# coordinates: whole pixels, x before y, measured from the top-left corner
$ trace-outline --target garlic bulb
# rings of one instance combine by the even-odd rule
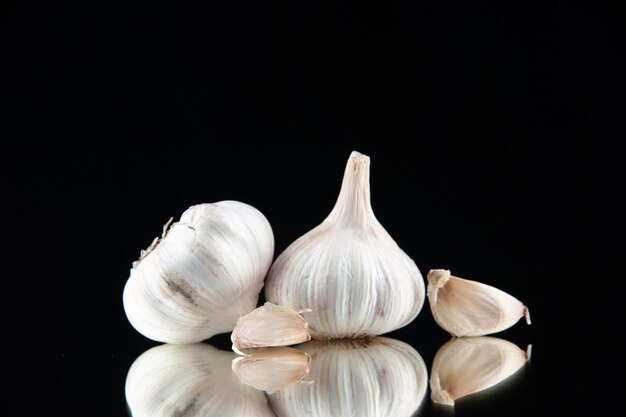
[[[502,339],[490,337],[471,337],[469,338],[455,338],[444,344],[438,351],[434,358],[430,380],[431,398],[434,402],[447,405],[453,405],[457,399],[486,389],[499,383],[515,373],[528,361],[530,353],[530,348],[525,352],[512,343]]]
[[[407,325],[417,316],[423,304],[425,293],[423,278],[413,260],[406,255],[376,219],[370,205],[369,172],[370,162],[369,157],[353,151],[347,164],[339,197],[333,210],[321,224],[292,243],[276,260],[271,268],[266,281],[265,295],[269,301],[298,310],[311,308],[312,312],[306,315],[312,337],[318,339],[354,337],[383,334]]]
[[[308,324],[299,313],[286,307],[266,302],[264,305],[256,309],[239,319],[231,335],[231,340],[233,344],[233,350],[238,353],[242,353],[241,349],[278,346],[287,346],[305,342],[311,339],[308,330]]]
[[[278,390],[283,389],[300,382],[307,374],[309,370],[310,358],[307,354],[300,350],[287,347],[274,347],[270,348],[262,348],[256,349],[246,356],[242,356],[235,358],[232,362],[232,367],[233,371],[239,378],[242,383],[249,385],[257,389],[265,391],[270,394]]]
[[[263,393],[251,387],[242,384],[231,370],[231,362],[237,356],[233,353],[219,350],[210,345],[198,343],[189,345],[163,345],[155,347],[145,352],[137,358],[128,371],[125,388],[127,402],[133,417],[170,417],[174,416],[195,417],[218,416],[263,417],[275,417]]]
[[[231,331],[239,318],[255,308],[264,279],[273,258],[274,240],[270,225],[261,212],[249,205],[234,201],[223,201],[217,203],[192,206],[182,214],[179,222],[173,224],[161,239],[156,239],[134,264],[124,290],[124,307],[129,321],[143,335],[154,340],[169,343],[190,343],[202,341],[216,334]]]
[[[313,417],[342,416],[381,417],[386,416],[409,417],[417,410],[425,397],[428,381],[427,369],[423,360],[417,351],[406,343],[389,338],[377,337],[369,339],[311,341],[297,347],[312,357],[307,382],[274,392],[269,399],[275,413],[280,417]]]
[[[526,316],[526,321],[530,325],[530,316],[528,310],[521,302],[510,295],[494,287],[474,281],[451,276],[449,270],[435,269],[430,271],[427,277],[428,283],[428,297],[433,317],[440,326],[454,336],[480,336],[505,330],[515,324],[522,316]]]

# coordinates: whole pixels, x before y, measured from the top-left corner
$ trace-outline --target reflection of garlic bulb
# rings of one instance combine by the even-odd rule
[[[356,416],[363,417],[377,417],[388,416],[407,417],[416,411],[423,400],[427,386],[427,371],[424,362],[418,352],[406,343],[393,339],[379,337],[370,339],[319,341],[311,341],[297,347],[307,353],[312,358],[307,383],[302,383],[274,393],[269,397],[274,411],[278,417]]]
[[[133,417],[170,417],[174,416],[195,417],[214,416],[275,417],[262,392],[240,383],[238,378],[231,372],[231,362],[237,356],[233,353],[219,350],[207,344],[193,344],[191,345],[161,345],[146,351],[132,365],[126,378],[126,398]]]
[[[268,275],[265,293],[268,300],[276,304],[287,306],[297,311],[310,308],[312,312],[306,315],[312,337],[318,339],[353,337],[382,334],[407,325],[415,318],[423,305],[425,292],[423,279],[416,265],[399,247],[375,217],[370,204],[369,174],[370,158],[354,151],[348,160],[339,197],[333,210],[321,224],[295,241],[277,258]]]
[[[134,265],[124,291],[124,307],[129,321],[143,335],[154,340],[170,343],[190,343],[202,341],[216,334],[231,331],[239,318],[253,310],[256,306],[264,278],[272,261],[274,245],[272,230],[265,217],[253,207],[236,201],[224,201],[216,203],[192,206],[182,214],[180,221],[173,224],[160,240],[156,240]]]
[[[513,326],[522,316],[526,316],[526,321],[530,325],[530,316],[527,308],[520,301],[503,291],[491,286],[479,282],[452,276],[449,270],[439,269],[434,269],[428,272],[428,297],[433,317],[440,326],[454,336],[479,336],[499,332]]]
[[[449,405],[454,405],[456,399],[484,390],[497,384],[512,375],[524,365],[528,359],[530,348],[528,354],[512,343],[502,339],[490,337],[470,337],[468,338],[455,338],[444,344],[438,351],[434,359],[430,378],[431,398],[434,402]]]

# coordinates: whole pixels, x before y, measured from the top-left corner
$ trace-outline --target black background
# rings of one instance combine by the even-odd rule
[[[5,253],[5,324],[10,397],[2,406],[7,415],[125,415],[123,385],[127,369],[138,355],[155,344],[134,331],[125,318],[120,297],[132,262],[160,231],[166,220],[196,203],[233,199],[250,203],[264,213],[274,229],[277,255],[295,239],[321,222],[335,202],[347,156],[354,149],[371,156],[372,203],[378,219],[421,269],[448,268],[458,275],[492,284],[516,296],[529,306],[535,323],[528,327],[521,323],[499,335],[523,347],[534,344],[533,363],[523,379],[486,403],[461,405],[456,415],[535,415],[562,410],[576,398],[613,409],[615,398],[593,399],[589,374],[596,366],[583,349],[595,343],[590,333],[601,324],[586,313],[578,289],[590,281],[595,289],[606,279],[592,274],[618,263],[618,248],[608,249],[600,264],[589,254],[605,240],[599,233],[619,210],[604,196],[620,190],[597,178],[613,177],[616,164],[606,163],[586,141],[589,118],[605,109],[585,94],[606,84],[600,76],[591,89],[585,82],[592,65],[583,53],[612,57],[609,47],[597,40],[588,22],[608,27],[593,13],[548,2],[538,7],[518,2],[451,3],[447,2],[229,2],[200,6],[103,2],[2,4],[2,51],[5,70],[3,128],[7,142],[2,153]],[[429,365],[436,351],[449,337],[435,325],[427,306],[412,324],[389,335],[412,343]],[[609,317],[620,307],[607,303],[601,312]],[[228,349],[228,334],[210,341]],[[422,415],[437,414],[426,401]],[[589,218],[602,205],[602,216]],[[619,67],[606,66],[607,76]]]

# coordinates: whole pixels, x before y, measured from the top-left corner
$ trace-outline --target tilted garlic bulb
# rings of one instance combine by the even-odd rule
[[[240,356],[234,359],[232,363],[233,372],[237,375],[242,383],[249,385],[257,389],[265,391],[270,394],[278,390],[284,389],[300,382],[307,374],[309,370],[310,358],[307,354],[300,350],[287,347],[256,348],[248,356]]]
[[[261,212],[249,205],[234,201],[223,201],[211,204],[203,204],[192,206],[182,214],[179,222],[173,224],[161,239],[156,239],[150,247],[133,266],[124,290],[124,307],[129,321],[143,335],[154,340],[169,343],[190,343],[202,341],[216,334],[231,331],[239,318],[253,310],[256,306],[263,281],[273,258],[274,240],[270,225]]]
[[[305,382],[275,392],[268,397],[276,415],[280,417],[317,417],[340,416],[379,417],[389,416],[400,417],[409,417],[417,410],[424,399],[428,383],[428,375],[424,361],[416,350],[404,342],[384,337],[377,337],[368,339],[313,341],[295,347],[307,353],[311,358],[310,370]]]
[[[270,301],[296,310],[309,309],[313,311],[306,315],[312,337],[318,339],[356,337],[383,334],[407,325],[416,317],[423,305],[425,294],[423,278],[413,260],[403,252],[375,217],[370,204],[369,173],[370,162],[369,157],[353,151],[348,160],[339,197],[333,210],[321,224],[292,243],[276,260],[271,268],[266,281],[265,296]]]
[[[233,353],[219,350],[210,345],[199,343],[187,345],[163,345],[155,347],[145,352],[137,358],[128,371],[125,388],[127,402],[133,417],[170,417],[174,416],[187,417],[225,416],[252,417],[275,417],[263,393],[240,382],[231,369],[232,360],[237,356]]]
[[[267,302],[264,305],[256,309],[239,319],[231,335],[233,350],[238,353],[243,349],[278,346],[287,346],[305,342],[311,339],[308,330],[308,324],[302,316],[297,312],[284,306],[280,306]]]
[[[458,337],[465,336],[479,336],[499,332],[512,326],[524,315],[528,324],[530,324],[530,316],[527,308],[520,301],[508,294],[494,287],[481,283],[452,276],[449,270],[435,269],[430,271],[427,277],[428,283],[428,299],[434,319],[445,330]]]
[[[502,339],[491,337],[470,337],[468,338],[455,338],[444,344],[438,351],[434,358],[430,380],[431,398],[434,402],[447,405],[453,405],[458,398],[482,391],[495,385],[506,379],[518,371],[529,360],[530,348],[525,352],[514,344]]]

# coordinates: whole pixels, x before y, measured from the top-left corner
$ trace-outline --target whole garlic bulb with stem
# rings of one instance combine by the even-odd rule
[[[174,416],[187,417],[226,416],[255,417],[276,417],[263,393],[263,392],[241,383],[237,377],[231,370],[232,362],[236,357],[235,353],[219,350],[208,344],[199,343],[186,345],[163,345],[152,348],[140,355],[131,366],[128,372],[125,387],[126,399],[133,417],[170,417]]]
[[[346,166],[340,193],[334,209],[321,224],[296,240],[277,258],[271,268],[266,281],[265,294],[268,301],[297,310],[312,309],[306,316],[312,337],[318,339],[359,337],[383,334],[407,325],[415,318],[423,306],[425,295],[424,281],[415,263],[401,249],[377,220],[371,207],[369,182],[370,158],[355,151],[351,154]]]
[[[217,334],[233,330],[239,318],[250,312],[256,307],[263,280],[271,264],[274,248],[274,239],[271,227],[262,213],[250,205],[235,201],[222,201],[217,203],[194,205],[184,212],[179,221],[166,230],[162,238],[157,238],[134,264],[124,290],[123,298],[126,315],[133,326],[143,335],[156,341],[178,344],[199,342]]]
[[[269,398],[272,408],[278,417],[309,417],[344,416],[377,417],[389,416],[408,417],[414,414],[424,400],[428,384],[428,375],[426,366],[420,354],[410,345],[394,339],[382,337],[376,337],[367,339],[311,341],[296,347],[312,357],[306,383],[296,384],[273,393]]]

